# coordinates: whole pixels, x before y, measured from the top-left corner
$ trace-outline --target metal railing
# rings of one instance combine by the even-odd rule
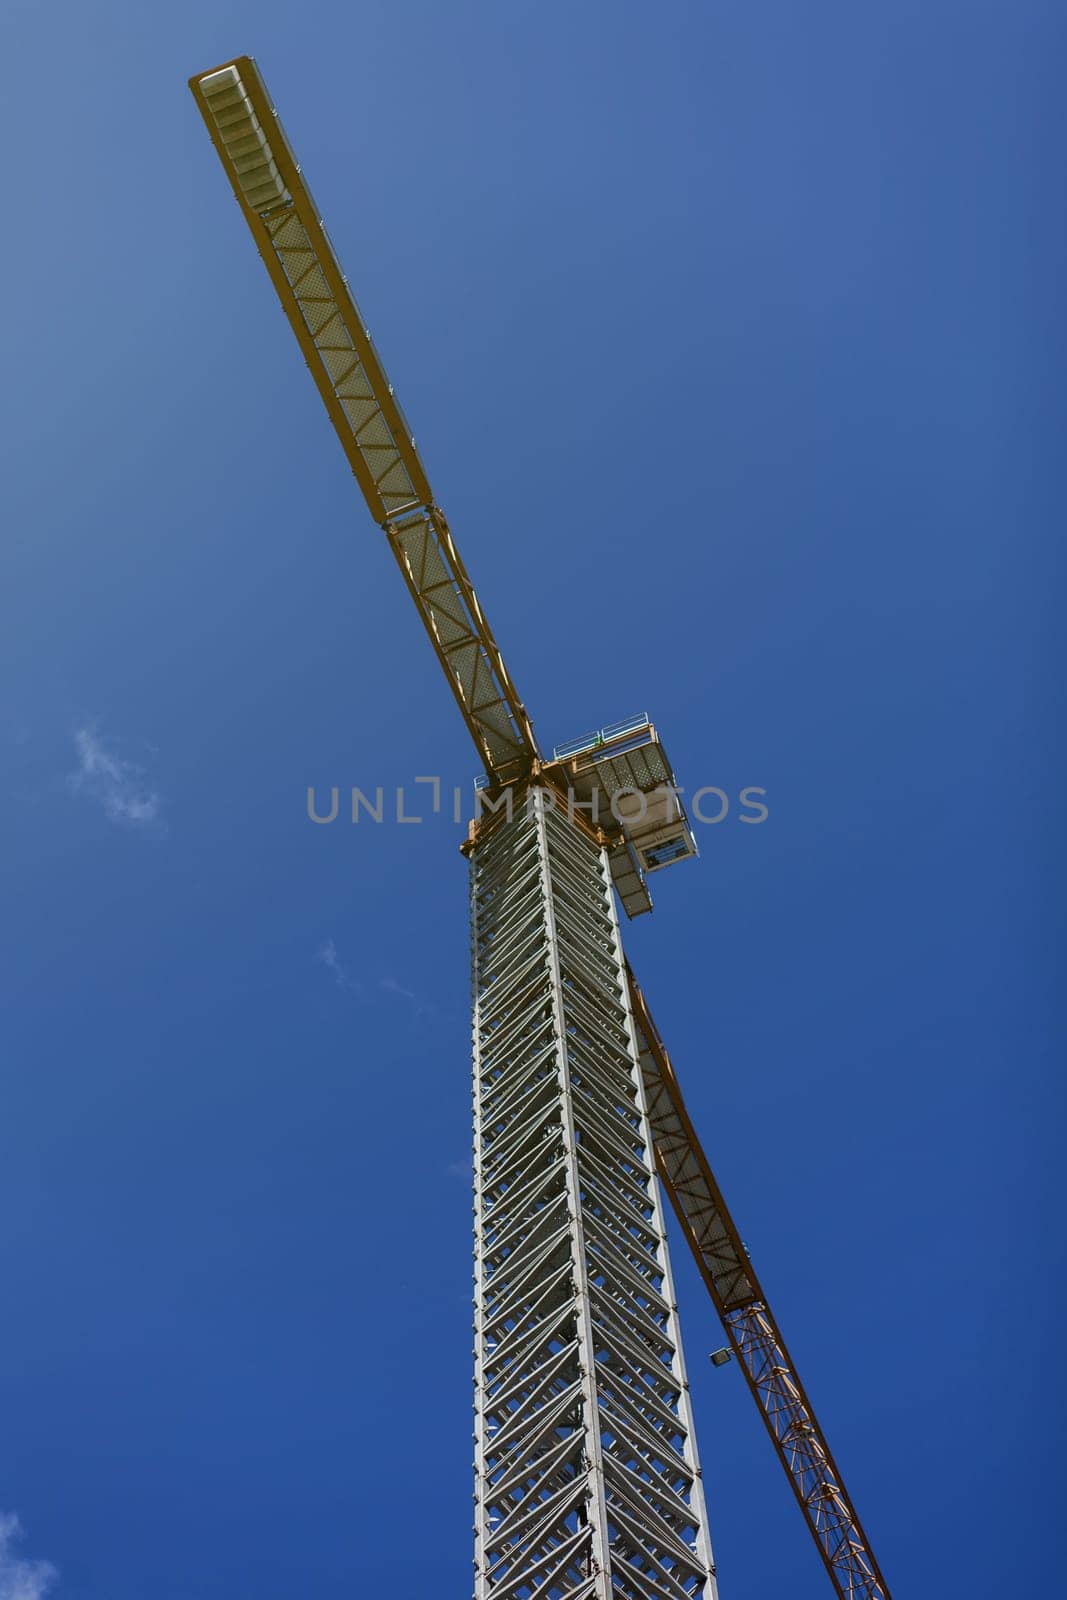
[[[554,747],[553,756],[554,760],[563,760],[586,752],[651,727],[651,721],[647,714],[642,714],[611,724],[583,735],[576,739]]]

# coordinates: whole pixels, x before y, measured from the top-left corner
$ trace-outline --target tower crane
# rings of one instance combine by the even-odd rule
[[[630,918],[651,910],[648,876],[695,855],[696,847],[661,739],[647,716],[609,726],[543,754],[324,226],[253,59],[244,55],[189,80],[194,97],[371,514],[383,530],[485,770],[468,842],[472,939],[475,1265],[475,1600],[716,1600],[717,1588],[661,1199],[664,1188],[836,1592],[844,1600],[889,1600],[888,1587],[687,1112],[670,1058],[621,946],[617,902]]]

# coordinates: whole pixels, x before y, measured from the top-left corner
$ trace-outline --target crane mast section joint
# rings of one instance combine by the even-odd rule
[[[373,517],[380,524],[408,510],[431,505],[433,495],[411,433],[333,249],[321,217],[297,163],[254,59],[241,57],[189,80],[218,154]]]

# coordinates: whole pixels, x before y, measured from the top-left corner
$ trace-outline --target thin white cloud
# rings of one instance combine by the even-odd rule
[[[340,959],[333,939],[327,939],[316,953],[316,959],[331,972],[338,987],[359,995],[363,992],[361,984],[348,971]]]
[[[378,985],[381,990],[410,1005],[413,1015],[417,1019],[436,1019],[439,1015],[438,1009],[431,1001],[425,1000],[394,977],[386,976],[378,979]]]
[[[469,1180],[473,1177],[473,1165],[469,1156],[466,1160],[449,1162],[444,1170],[447,1177]]]
[[[407,988],[394,978],[384,977],[379,980],[379,986],[385,991],[408,1001],[417,1006],[419,1003],[414,992]]]
[[[432,1002],[424,1000],[414,991],[392,976],[385,976],[369,981],[372,995],[374,988],[409,1008],[414,1020],[433,1019],[439,1015],[438,1009]],[[341,958],[334,940],[328,937],[316,950],[314,959],[331,973],[337,986],[362,998],[366,997],[366,988],[360,980],[354,977]]]
[[[22,1536],[22,1529],[18,1516],[12,1513],[0,1513],[0,1600],[43,1600],[58,1576],[57,1570],[50,1562],[39,1560],[26,1560],[15,1553]]]
[[[100,805],[109,819],[119,824],[143,831],[159,831],[161,827],[161,800],[159,794],[147,784],[143,768],[108,749],[94,728],[86,726],[76,731],[74,740],[79,766],[69,777],[74,792],[83,793]]]

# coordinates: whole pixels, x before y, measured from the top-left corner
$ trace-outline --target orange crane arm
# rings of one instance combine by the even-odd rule
[[[529,774],[539,755],[530,720],[516,691],[431,488],[410,431],[254,61],[244,55],[189,80],[190,86],[238,201],[372,515],[383,528],[490,779],[496,784],[514,783]]]
[[[769,1305],[686,1110],[670,1059],[638,983],[628,966],[628,982],[636,1025],[657,1168],[699,1269],[837,1593],[844,1600],[890,1600],[888,1588]]]

